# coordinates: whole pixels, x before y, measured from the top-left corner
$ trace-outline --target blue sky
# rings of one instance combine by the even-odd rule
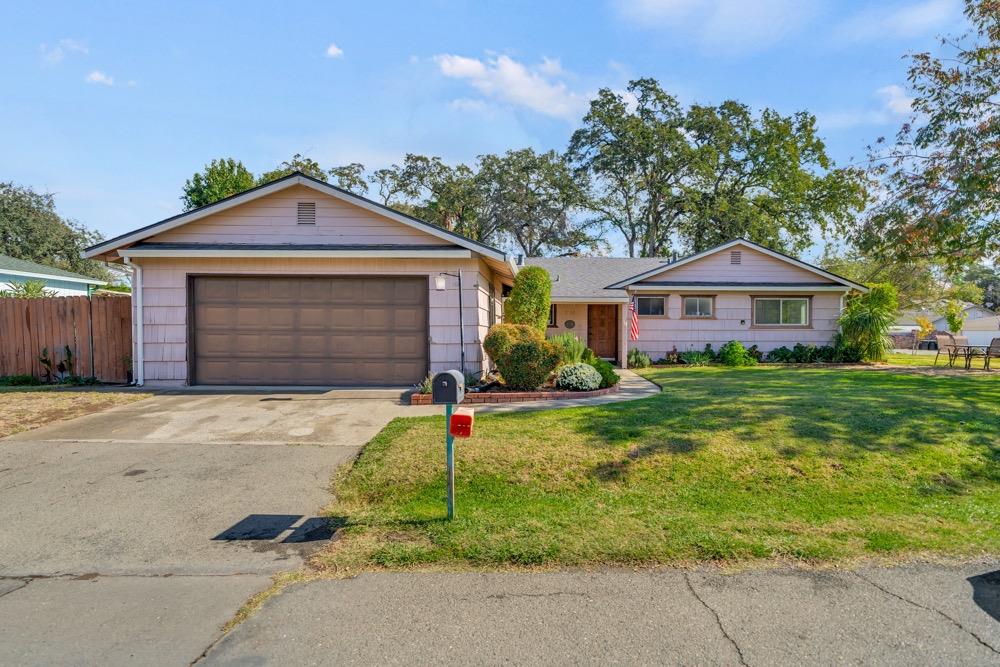
[[[478,154],[526,146],[563,149],[594,91],[602,87],[622,89],[630,78],[653,76],[684,103],[717,103],[729,98],[787,113],[803,109],[815,113],[832,156],[840,164],[863,157],[865,145],[881,135],[892,135],[908,111],[904,53],[936,48],[936,36],[963,28],[960,0],[857,2],[824,0],[597,0],[590,2],[440,2],[217,3],[19,3],[5,8],[0,34],[0,181],[11,180],[55,193],[60,212],[112,236],[179,212],[182,182],[214,157],[233,156],[258,174],[300,151],[327,167],[355,160],[377,169],[414,152],[470,162]]]

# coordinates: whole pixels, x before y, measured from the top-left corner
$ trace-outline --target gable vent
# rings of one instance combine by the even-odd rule
[[[730,261],[731,265],[740,265],[742,256],[740,251],[731,251],[730,256]]]
[[[297,209],[297,224],[316,224],[316,206],[315,202],[298,202]]]

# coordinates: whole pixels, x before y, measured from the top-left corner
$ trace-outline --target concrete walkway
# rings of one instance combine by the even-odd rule
[[[646,398],[660,393],[661,389],[657,385],[629,370],[621,369],[615,369],[621,378],[620,391],[595,397],[575,399],[547,400],[519,403],[479,405],[475,406],[477,412],[484,412],[497,413],[552,409],[571,407],[580,407],[609,404]],[[440,413],[440,407],[435,411]]]
[[[266,602],[262,609],[212,648],[198,665],[287,664],[333,665],[510,664],[565,665],[575,664],[820,665],[861,664],[952,665],[1000,664],[1000,560],[953,567],[922,565],[842,571],[772,570],[725,574],[712,570],[565,572],[538,574],[367,574],[350,580],[303,583]]]

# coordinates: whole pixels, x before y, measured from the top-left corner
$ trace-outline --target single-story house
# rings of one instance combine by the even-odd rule
[[[100,286],[105,285],[105,281],[73,272],[51,267],[37,263],[0,254],[0,291],[10,290],[15,283],[21,284],[31,281],[40,281],[44,283],[45,287],[57,296],[86,296],[90,294]]]
[[[214,384],[251,385],[405,385],[419,382],[427,373],[462,367],[476,374],[489,364],[481,345],[490,325],[501,320],[503,296],[522,265],[512,255],[297,172],[278,180],[97,244],[84,256],[128,265],[132,271],[136,381],[163,386]],[[843,296],[864,287],[790,257],[743,240],[738,240],[671,263],[662,259],[530,258],[526,262],[543,266],[553,275],[553,332],[573,330],[599,354],[623,364],[630,345],[655,355],[737,339],[765,350],[798,342],[822,344],[832,340]],[[639,310],[640,340],[629,341],[630,303],[634,299]]]
[[[994,315],[989,317],[983,317],[967,320],[964,325],[960,335],[967,337],[970,345],[990,345],[994,338],[1000,338],[1000,315]]]

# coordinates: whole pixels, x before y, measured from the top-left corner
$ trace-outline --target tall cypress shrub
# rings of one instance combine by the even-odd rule
[[[528,325],[536,329],[544,336],[549,316],[551,297],[551,280],[547,271],[541,267],[530,266],[521,269],[515,277],[511,293],[504,305],[504,319],[507,323]]]

